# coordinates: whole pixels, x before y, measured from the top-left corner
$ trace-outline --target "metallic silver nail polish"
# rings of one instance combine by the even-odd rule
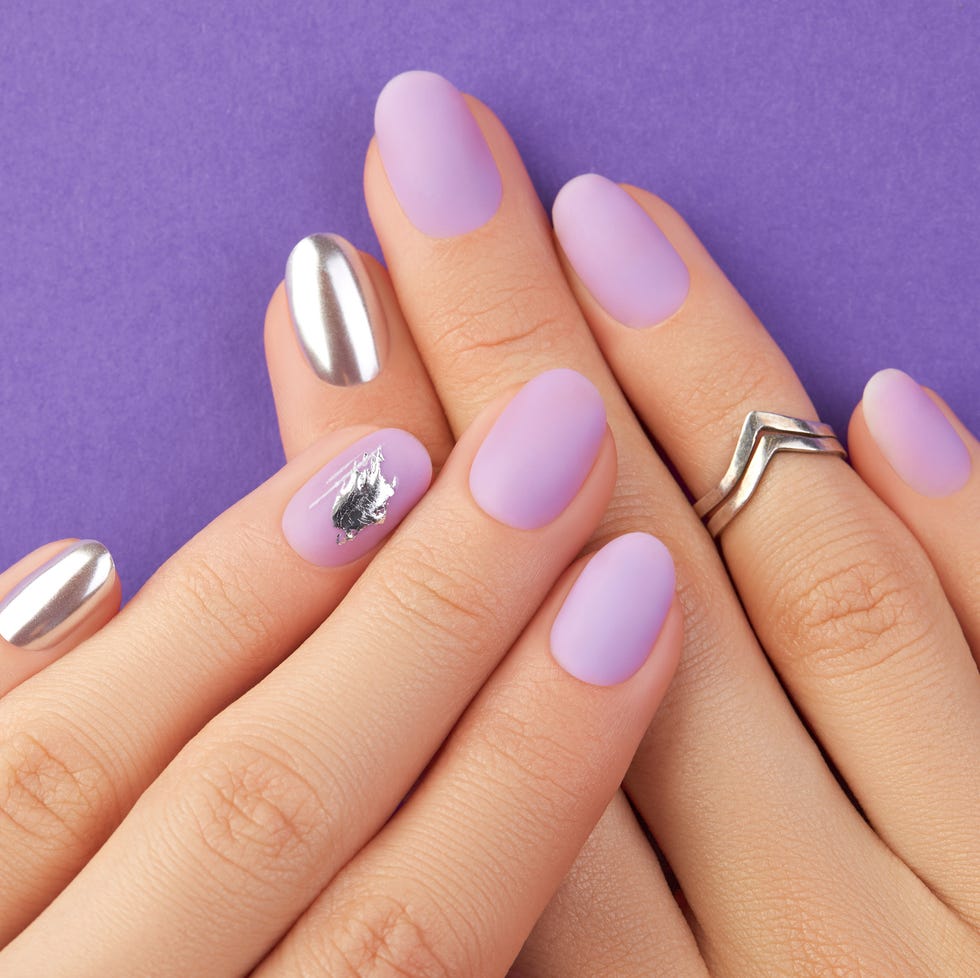
[[[19,584],[0,604],[0,637],[17,647],[30,651],[41,651],[52,648],[68,636],[87,617],[90,610],[113,585],[114,567],[111,555],[103,545],[93,540],[81,540],[69,546],[37,569]]]
[[[330,234],[315,234],[302,239],[293,249],[286,264],[285,285],[291,317],[306,358],[319,377],[332,385],[349,386],[370,381],[380,373],[387,351],[387,328],[384,313],[360,254],[349,242],[339,236]]]

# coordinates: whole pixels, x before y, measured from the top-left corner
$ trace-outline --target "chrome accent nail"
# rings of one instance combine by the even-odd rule
[[[349,386],[373,380],[381,370],[387,351],[387,327],[383,310],[360,254],[348,241],[334,234],[313,234],[301,240],[292,250],[286,263],[285,286],[292,321],[306,358],[319,377],[332,385]]]
[[[114,564],[108,550],[95,540],[81,540],[69,546],[37,569],[15,587],[0,604],[0,636],[13,645],[28,651],[41,651],[52,648],[67,637],[87,616],[92,607],[113,586]]]

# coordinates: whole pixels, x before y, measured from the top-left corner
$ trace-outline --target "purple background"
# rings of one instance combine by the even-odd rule
[[[264,309],[292,243],[311,230],[335,230],[377,251],[359,189],[375,94],[392,73],[419,66],[439,71],[494,106],[517,140],[546,204],[566,179],[587,169],[650,187],[680,208],[789,353],[827,420],[842,427],[868,376],[882,365],[901,366],[940,390],[974,429],[980,428],[977,358],[980,242],[977,3],[882,1],[839,5],[818,2],[462,3],[133,2],[6,3],[0,13],[0,307],[2,432],[0,566],[61,535],[97,536],[114,551],[129,595],[184,539],[277,468],[282,458],[263,361],[261,331]]]

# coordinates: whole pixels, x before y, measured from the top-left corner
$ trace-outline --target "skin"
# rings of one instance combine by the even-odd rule
[[[955,497],[927,500],[905,487],[878,452],[857,408],[849,432],[851,462],[781,456],[716,549],[638,422],[642,419],[694,497],[715,483],[745,412],[755,406],[811,418],[815,411],[785,358],[679,216],[653,195],[628,187],[692,270],[691,292],[680,312],[655,330],[629,331],[605,316],[563,259],[516,149],[490,110],[468,99],[504,178],[502,205],[488,224],[447,244],[416,232],[396,202],[373,143],[366,156],[365,196],[391,275],[369,263],[392,329],[392,356],[378,380],[359,388],[329,388],[309,371],[293,336],[281,286],[268,307],[265,344],[289,466],[196,538],[98,635],[6,696],[0,716],[0,787],[45,783],[49,790],[0,794],[0,847],[13,881],[0,894],[1,941],[28,927],[0,956],[8,974],[241,974],[265,956],[258,975],[503,975],[515,957],[519,976],[861,975],[966,978],[980,968],[980,842],[974,821],[980,790],[977,551],[980,547],[980,445],[939,401],[972,452],[974,476]],[[431,724],[438,684],[408,687],[420,701],[413,717],[397,662],[379,659],[362,707],[388,689],[391,741],[357,727],[357,713],[330,717],[385,773],[334,786],[359,833],[285,832],[286,869],[269,862],[268,812],[246,808],[245,846],[215,847],[213,811],[185,826],[170,799],[201,788],[200,772],[243,768],[233,745],[276,722],[292,735],[321,718],[296,710],[321,638],[340,648],[358,616],[345,613],[421,519],[428,497],[373,562],[333,578],[289,563],[269,518],[316,465],[371,426],[400,425],[420,435],[440,467],[461,437],[434,490],[464,498],[465,458],[515,385],[559,364],[584,372],[602,391],[619,462],[613,486],[611,445],[547,546],[562,548],[537,591],[515,612],[516,565],[478,631],[507,613],[509,629],[492,643],[497,660],[531,621],[489,682],[470,671],[451,702],[470,709],[410,800],[387,825],[384,818],[449,730]],[[661,642],[683,644],[677,675],[651,726],[633,701],[588,700],[580,683],[550,692],[542,632],[572,580],[557,575],[570,558],[630,529],[653,532],[668,544],[678,567],[678,605]],[[657,700],[673,660],[669,648],[647,668],[622,688]],[[140,792],[208,719],[226,706],[121,822]],[[109,719],[90,700],[99,685],[102,704],[139,702],[140,710]],[[637,812],[676,876],[682,895],[672,894]],[[412,755],[403,731],[421,731],[428,747]],[[285,590],[274,621],[265,581]],[[419,593],[446,585],[434,564]],[[27,734],[43,750],[12,754]],[[641,735],[622,793],[614,789]],[[71,726],[42,707],[58,701]],[[498,712],[521,721],[509,737]],[[249,899],[222,902],[230,885]],[[450,613],[442,599],[422,610]],[[783,505],[805,493],[806,509]]]
[[[291,952],[306,921],[322,913],[344,924],[317,953],[334,974],[391,956],[490,973],[505,971],[619,784],[676,666],[682,633],[679,608],[671,611],[646,663],[630,679],[610,688],[587,685],[564,672],[547,652],[550,625],[585,561],[575,559],[608,503],[615,479],[615,449],[607,430],[582,488],[559,517],[538,530],[513,530],[479,510],[468,490],[469,463],[510,395],[489,405],[454,448],[437,481],[379,553],[342,568],[314,568],[287,547],[278,526],[285,503],[312,472],[366,431],[352,426],[315,443],[176,554],[125,609],[92,638],[6,695],[0,726],[0,848],[4,855],[2,974],[6,975],[214,975],[289,969]],[[494,914],[481,917],[482,930],[469,926],[466,900],[445,901],[479,877],[495,880]],[[416,914],[459,936],[452,947],[424,941]],[[429,855],[440,859],[439,890],[430,881]]]

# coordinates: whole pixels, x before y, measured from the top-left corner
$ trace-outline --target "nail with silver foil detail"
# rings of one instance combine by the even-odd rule
[[[15,587],[0,603],[0,637],[15,646],[28,651],[43,651],[54,647],[67,638],[86,619],[93,608],[113,585],[115,574],[113,562],[108,550],[95,540],[81,540],[69,546],[37,569]]]
[[[367,382],[375,378],[382,368],[387,352],[388,335],[384,312],[360,253],[348,241],[334,234],[313,234],[301,240],[292,250],[286,263],[285,286],[291,318],[305,356],[318,376],[332,385],[349,386]]]
[[[426,449],[414,436],[400,429],[380,429],[359,439],[328,462],[297,489],[283,512],[282,527],[286,541],[304,560],[322,567],[336,567],[356,560],[373,549],[394,530],[427,490],[431,477],[432,465]]]

